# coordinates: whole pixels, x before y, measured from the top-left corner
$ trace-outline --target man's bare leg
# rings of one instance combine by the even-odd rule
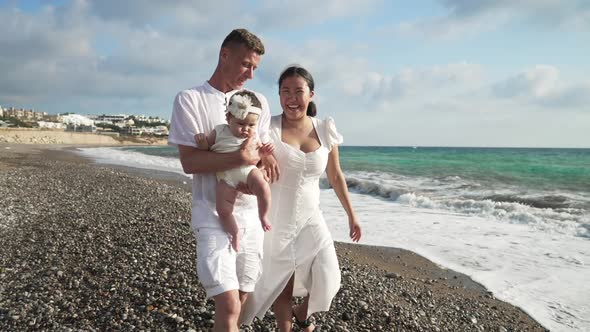
[[[268,232],[271,228],[271,224],[268,218],[269,211],[270,207],[271,197],[270,188],[264,177],[262,173],[258,168],[254,168],[249,173],[247,178],[247,182],[249,189],[257,196],[259,218],[260,218],[263,230]]]
[[[249,293],[245,292],[239,291],[239,295],[240,303],[243,305],[246,301]]]
[[[236,198],[238,193],[236,189],[232,187],[222,180],[219,180],[216,186],[216,207],[222,227],[231,237],[231,244],[234,250],[237,252],[239,240],[238,235],[239,229],[233,214],[233,210]]]
[[[215,296],[213,298],[215,302],[214,331],[228,331],[232,332],[239,331],[238,326],[238,320],[241,308],[240,298],[238,290],[231,290]]]

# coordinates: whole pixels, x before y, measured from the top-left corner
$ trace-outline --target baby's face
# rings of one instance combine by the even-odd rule
[[[251,113],[247,113],[249,114],[243,120],[232,116],[229,117],[229,124],[230,130],[235,137],[246,138],[251,136],[255,134],[258,123],[259,115]]]

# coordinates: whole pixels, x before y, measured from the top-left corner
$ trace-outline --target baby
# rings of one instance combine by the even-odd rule
[[[230,99],[226,113],[227,124],[217,125],[209,135],[202,134],[195,134],[195,140],[199,149],[223,153],[229,153],[240,149],[243,142],[250,137],[256,138],[260,155],[268,155],[272,153],[273,147],[271,143],[261,144],[256,131],[261,113],[261,104],[255,94],[246,90],[242,90],[235,93]],[[270,189],[261,171],[255,165],[249,165],[215,173],[218,180],[216,187],[216,208],[223,228],[232,238],[232,246],[237,252],[238,246],[238,226],[233,215],[233,208],[238,192],[235,187],[240,183],[245,183],[250,191],[257,197],[259,217],[264,231],[268,231],[272,228],[268,218],[270,203]]]

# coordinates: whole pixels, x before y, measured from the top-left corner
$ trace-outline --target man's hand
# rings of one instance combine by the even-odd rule
[[[273,183],[279,179],[280,172],[278,163],[272,154],[264,157],[261,160],[262,167],[261,170],[262,171],[266,181],[270,183]]]
[[[257,147],[256,140],[251,136],[244,141],[241,146],[239,152],[240,157],[243,162],[243,165],[256,165],[260,159]]]

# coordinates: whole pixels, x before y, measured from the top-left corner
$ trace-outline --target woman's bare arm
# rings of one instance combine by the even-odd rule
[[[361,228],[357,221],[350,199],[348,189],[345,178],[340,166],[338,146],[335,144],[329,154],[328,162],[326,170],[328,180],[335,192],[349,219],[349,223],[350,237],[354,242],[358,242],[361,237]]]

